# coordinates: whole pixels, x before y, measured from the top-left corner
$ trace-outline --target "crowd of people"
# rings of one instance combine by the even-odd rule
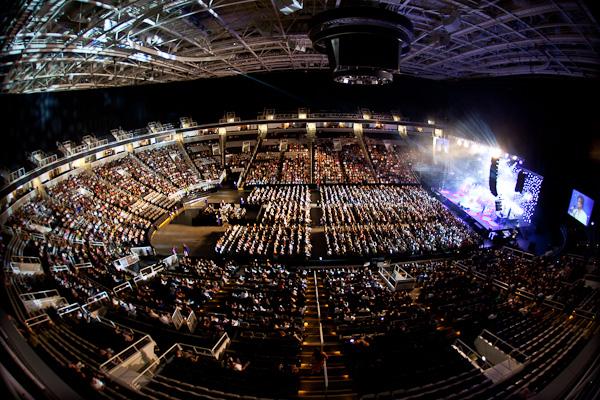
[[[406,146],[395,144],[386,145],[374,140],[369,140],[367,145],[378,179],[380,183],[397,184],[416,184],[418,181],[413,171],[413,166],[416,158],[414,152]]]
[[[77,175],[64,180],[53,187],[46,190],[50,198],[42,201],[52,209],[56,217],[56,225],[52,228],[52,233],[70,241],[93,241],[138,246],[146,241],[145,232],[151,226],[151,222],[126,210],[131,201],[130,196],[124,196],[109,188],[105,193],[103,188],[87,186],[91,181],[88,177]]]
[[[185,188],[200,183],[199,177],[188,163],[181,149],[176,145],[168,145],[166,146],[143,151],[136,154],[144,163],[157,173],[168,179],[178,188]]]
[[[228,149],[225,158],[226,166],[232,169],[244,169],[247,165],[250,159],[252,154],[249,152],[243,153],[245,152],[234,152],[230,149]]]
[[[342,146],[340,157],[341,159],[345,177],[345,183],[355,184],[376,183],[376,179],[370,166],[360,145],[356,142],[352,142]]]
[[[164,273],[157,277],[138,285],[135,291],[122,291],[119,300],[113,299],[113,305],[115,309],[141,319],[153,321],[158,325],[173,326],[172,316],[176,308],[179,308],[181,314],[185,319],[193,311],[196,315],[200,326],[210,325],[210,318],[204,315],[202,311],[204,305],[213,298],[223,285],[227,284],[238,267],[230,263],[220,266],[211,260],[185,257],[180,259],[177,271]]]
[[[339,152],[334,150],[333,142],[324,142],[318,141],[315,146],[315,176],[314,174],[315,183],[319,185],[324,184],[335,184],[344,182],[344,177]]]
[[[302,343],[303,326],[301,321],[305,305],[305,291],[307,284],[307,271],[292,272],[282,265],[272,265],[252,264],[243,267],[231,282],[231,290],[223,300],[224,304],[217,309],[219,315],[212,315],[213,322],[225,327],[244,327],[249,328],[251,323],[255,332],[262,332],[277,337],[287,337],[298,343]]]
[[[244,219],[247,212],[246,208],[242,207],[238,204],[227,203],[222,200],[217,207],[212,205],[214,204],[210,204],[201,211],[206,216],[214,216],[218,226],[219,225],[225,225],[231,222],[238,222]]]
[[[230,226],[222,237],[217,242],[215,250],[219,254],[232,254],[255,256],[293,256],[310,257],[311,253],[310,235],[311,227],[297,224],[293,224],[287,227],[281,224],[265,225],[261,223],[256,223],[251,225],[234,225]]]
[[[294,224],[310,225],[311,221],[310,212],[310,194],[307,186],[287,186],[283,187],[265,187],[255,188],[248,197],[248,204],[262,204],[261,221],[266,224],[281,224],[287,227]]]
[[[582,259],[575,257],[564,255],[557,259],[525,254],[508,249],[483,249],[472,254],[470,258],[463,261],[465,265],[474,270],[485,275],[491,279],[496,279],[507,284],[512,290],[521,289],[540,299],[547,299],[575,307],[584,300],[591,293],[591,289],[582,285],[580,279],[585,275],[585,266]]]
[[[109,162],[94,169],[94,172],[100,177],[125,192],[129,193],[138,199],[142,199],[147,202],[164,209],[169,209],[174,206],[175,201],[168,198],[168,195],[175,192],[175,188],[160,180],[157,175],[139,173],[139,165],[135,165],[132,158],[127,156],[123,158]],[[157,187],[159,191],[153,188]],[[159,192],[163,189],[163,193]]]
[[[378,276],[378,272],[368,268],[337,268],[323,271],[324,277],[324,288],[328,296],[329,312],[333,314],[334,319],[338,325],[338,332],[342,336],[349,332],[353,335],[369,333],[385,332],[391,328],[393,321],[412,318],[418,313],[418,309],[407,291],[392,292]]]
[[[203,180],[218,180],[221,172],[221,156],[213,154],[213,146],[217,146],[219,145],[218,141],[213,141],[203,142],[200,144],[186,144],[185,148],[187,152],[192,160],[202,179]]]
[[[278,187],[258,187],[253,189],[247,200],[250,205],[261,205],[262,209],[260,222],[249,225],[236,225],[230,226],[222,237],[217,241],[216,250],[218,254],[234,254],[271,256],[303,256],[310,257],[312,248],[310,241],[311,224],[310,211],[310,194],[307,186],[280,186]]]
[[[371,166],[358,142],[354,140],[343,143],[340,142],[338,149],[332,141],[320,141],[315,144],[315,184],[333,184],[346,183],[355,184],[376,183],[376,179],[373,173]]]
[[[45,196],[26,203],[10,217],[7,225],[35,234],[27,239],[42,263],[49,279],[14,280],[25,293],[54,286],[69,303],[83,303],[105,291],[111,293],[110,312],[152,323],[154,332],[174,327],[173,313],[177,308],[184,317],[195,313],[201,333],[239,333],[222,366],[228,372],[269,376],[257,367],[262,362],[269,365],[266,370],[297,374],[297,350],[305,338],[303,315],[307,304],[306,287],[311,276],[306,269],[290,269],[261,258],[303,259],[311,256],[311,194],[307,183],[310,179],[310,154],[304,146],[291,146],[288,152],[260,152],[246,180],[254,184],[285,183],[289,186],[255,186],[245,201],[251,207],[260,208],[258,222],[240,225],[247,208],[223,202],[203,210],[228,227],[215,246],[216,254],[262,259],[248,265],[191,258],[186,244],[178,265],[112,296],[111,289],[131,279],[133,272],[117,269],[111,262],[130,253],[132,247],[149,245],[146,235],[157,215],[167,212],[169,195],[200,180],[177,145],[140,152],[138,161],[132,154],[47,186]],[[428,339],[450,331],[454,337],[474,334],[497,325],[496,321],[520,311],[524,301],[513,294],[519,289],[533,294],[537,300],[554,300],[574,308],[590,297],[590,289],[582,287],[585,265],[576,257],[547,258],[520,254],[508,249],[475,250],[466,254],[465,260],[413,262],[403,266],[416,280],[414,291],[389,289],[373,267],[333,268],[320,271],[326,303],[322,305],[324,314],[331,318],[340,336],[347,336],[345,352],[358,356],[351,362],[377,372],[391,369],[408,342],[415,354],[431,343],[417,335],[425,333]],[[330,142],[316,144],[316,183],[338,183],[332,186],[320,185],[322,218],[327,256],[373,256],[430,254],[477,246],[478,238],[470,229],[423,189],[415,185],[391,186],[386,184],[417,183],[411,168],[411,157],[400,147],[369,144],[376,176],[358,143],[345,144],[336,152]],[[73,362],[69,367],[99,391],[104,385],[99,376],[91,377],[84,363]],[[252,354],[256,340],[282,340],[287,359],[262,352],[280,350],[279,343],[261,348],[261,354]],[[204,180],[217,170],[202,169],[197,160],[212,158],[207,148],[188,148]],[[177,358],[187,358],[200,365],[201,356],[178,352]],[[108,358],[116,352],[109,347],[103,349],[102,357]],[[135,340],[129,332],[121,333],[127,344]],[[495,280],[505,283],[509,290],[500,292]],[[327,355],[317,350],[316,361],[325,360]],[[433,342],[432,350],[441,343],[448,349],[446,341]]]
[[[247,199],[248,204],[255,205],[259,205],[271,203],[283,204],[289,202],[297,202],[307,206],[310,202],[310,193],[307,185],[301,185],[299,186],[271,186],[255,187],[248,196]]]
[[[246,185],[262,185],[279,183],[279,174],[282,157],[282,153],[277,151],[266,151],[258,153],[245,178]]]
[[[125,176],[129,175],[139,182],[147,187],[156,191],[164,196],[168,196],[173,194],[182,188],[177,187],[170,181],[155,173],[146,165],[133,156],[129,155],[114,162],[114,166],[126,173],[123,174],[119,172],[120,174]]]
[[[350,267],[327,269],[320,272],[323,277],[323,289],[328,299],[327,315],[333,317],[336,332],[344,342],[344,358],[351,371],[355,385],[368,393],[417,386],[445,379],[474,368],[450,347],[457,337],[470,341],[485,328],[493,329],[495,319],[503,319],[508,315],[501,312],[503,301],[486,282],[475,280],[473,276],[456,267],[452,262],[432,260],[402,264],[403,269],[417,279],[412,287],[393,290],[382,279],[378,270],[372,267]],[[405,377],[399,381],[393,377]]]
[[[306,146],[299,144],[290,144],[287,151],[284,154],[280,183],[287,184],[309,184],[311,179],[310,168],[310,154]]]
[[[376,255],[436,253],[473,245],[477,243],[477,237],[464,223],[455,217],[441,204],[419,187],[365,186],[354,186],[338,185],[320,187],[323,213],[322,223],[325,227],[327,254],[339,256],[351,255],[368,256]]]

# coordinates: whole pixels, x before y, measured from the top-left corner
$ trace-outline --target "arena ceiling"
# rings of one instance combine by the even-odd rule
[[[307,35],[309,18],[321,11],[338,6],[340,0],[81,0],[21,0],[12,4],[3,1],[0,25],[0,71],[3,92],[23,93],[109,87],[190,80],[278,70],[308,70],[328,68],[326,56],[315,52]],[[411,51],[401,60],[401,73],[431,79],[450,79],[475,77],[537,74],[579,77],[598,77],[600,62],[600,25],[584,1],[488,0],[390,0],[380,2],[407,16],[414,23],[415,33]]]

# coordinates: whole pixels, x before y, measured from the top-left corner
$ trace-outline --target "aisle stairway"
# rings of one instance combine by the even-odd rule
[[[259,136],[256,144],[252,153],[251,157],[243,171],[240,175],[239,181],[238,182],[238,186],[242,188],[243,188],[243,186],[242,182],[245,182],[246,175],[247,175],[256,157],[259,150],[262,145],[262,138],[263,137]]]
[[[301,373],[298,398],[319,399],[327,398],[343,400],[348,400],[356,398],[352,393],[352,383],[343,361],[342,350],[342,344],[338,339],[333,321],[327,317],[327,309],[324,305],[326,301],[321,277],[316,272],[308,281],[306,292],[306,310],[304,315],[305,329],[305,337],[301,354]],[[312,374],[312,355],[315,348],[323,350],[328,356],[325,367],[327,378],[327,388],[326,384],[325,371],[317,374]],[[322,326],[323,345],[321,341],[321,334],[320,321]]]

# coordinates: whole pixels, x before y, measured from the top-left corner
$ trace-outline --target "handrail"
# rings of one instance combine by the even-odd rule
[[[479,336],[482,339],[488,342],[491,346],[496,346],[496,343],[500,342],[508,346],[511,350],[509,356],[516,354],[523,357],[523,362],[526,362],[530,357],[526,354],[506,341],[486,329],[484,329]]]
[[[148,373],[150,373],[154,376],[152,369],[159,366],[162,359],[165,359],[169,353],[170,353],[175,349],[180,350],[181,348],[180,343],[174,343],[170,348],[157,358],[151,363],[134,378],[131,382],[131,386],[137,389],[141,388],[139,382],[143,376],[144,376]]]
[[[574,311],[575,315],[576,315],[585,319],[592,320],[593,320],[596,318],[596,314],[592,312],[582,309],[577,309]]]
[[[536,257],[536,255],[532,253],[523,251],[518,249],[513,248],[508,246],[503,246],[503,250],[506,250],[514,254],[516,253],[520,253],[522,257],[523,256],[524,256],[530,260]]]
[[[107,291],[103,291],[103,292],[98,293],[95,295],[88,298],[86,303],[82,305],[81,306],[82,311],[86,313],[91,314],[92,312],[88,310],[91,306],[102,301],[103,300],[108,299],[110,298],[106,292]]]
[[[127,288],[133,290],[133,288],[129,280],[128,280],[114,287],[112,290],[115,295],[124,290]]]
[[[56,273],[58,272],[69,271],[69,267],[66,265],[54,265],[56,266],[52,266],[49,268],[51,272],[55,272]]]
[[[137,341],[124,349],[120,352],[116,354],[100,365],[99,370],[106,370],[109,365],[113,365],[113,368],[117,366],[123,362],[128,359],[133,355],[132,350],[136,350],[134,351],[137,352],[147,344],[154,342],[150,335],[146,335]],[[127,357],[123,358],[125,354],[129,354]],[[140,345],[140,343],[144,343],[144,345]],[[118,360],[118,363],[114,362]]]
[[[72,303],[58,309],[57,310],[58,315],[62,317],[62,316],[73,312],[79,310],[83,311],[83,309],[79,303]]]
[[[162,360],[167,358],[167,356],[175,350],[183,350],[187,348],[191,349],[197,354],[208,356],[213,356],[216,358],[215,350],[229,339],[227,333],[225,332],[213,347],[212,349],[205,348],[183,343],[175,343],[166,351],[151,363],[132,380],[131,384],[135,389],[139,389],[141,379],[149,373],[153,378],[154,372],[160,364]]]
[[[213,354],[214,355],[216,349],[222,345],[223,343],[224,342],[229,339],[228,334],[225,332],[213,347],[211,350],[211,351]]]
[[[26,325],[26,326],[31,327],[45,322],[50,321],[50,318],[47,313],[43,313],[36,316],[30,318],[24,321]]]
[[[19,296],[22,301],[33,300],[37,300],[55,296],[59,296],[58,290],[54,289],[49,289],[51,290],[36,291],[38,292],[23,293],[19,294]]]
[[[481,361],[486,369],[492,367],[492,365],[473,349],[460,339],[456,339],[456,341],[450,346],[453,348],[462,356],[470,362],[474,366],[483,372],[483,368],[475,361]],[[475,360],[471,357],[475,355]]]
[[[147,333],[130,327],[129,327],[118,322],[115,322],[108,318],[98,315],[94,318],[100,323],[111,326],[113,328],[116,326],[121,327],[119,328],[127,330],[131,333],[137,333],[143,336]]]
[[[316,270],[313,271],[313,276],[315,287],[315,296],[317,304],[317,313],[319,324],[319,330],[321,353],[324,349],[324,340],[322,324],[321,319],[321,314],[319,298],[318,284],[317,279]],[[325,391],[327,392],[329,384],[328,376],[327,361],[325,358],[323,361],[323,369],[324,377]]]
[[[11,258],[11,262],[29,263],[40,264],[41,262],[39,258],[40,257],[20,256],[12,256]]]

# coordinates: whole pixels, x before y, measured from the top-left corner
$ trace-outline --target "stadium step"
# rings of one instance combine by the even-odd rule
[[[355,398],[352,393],[352,382],[348,371],[343,361],[342,352],[342,346],[335,332],[335,327],[329,322],[323,318],[326,311],[326,298],[322,281],[319,275],[315,273],[308,280],[306,291],[306,310],[304,315],[305,331],[305,337],[300,358],[301,363],[300,374],[301,375],[298,393],[298,398],[322,398],[351,399]],[[313,369],[314,354],[315,350],[323,351],[327,355],[326,366],[327,381],[324,370],[317,371]]]

